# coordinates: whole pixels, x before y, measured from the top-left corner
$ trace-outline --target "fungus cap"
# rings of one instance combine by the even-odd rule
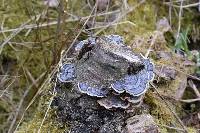
[[[75,78],[75,68],[74,64],[71,64],[67,63],[65,64],[60,67],[60,71],[58,72],[57,77],[60,82],[72,82]]]

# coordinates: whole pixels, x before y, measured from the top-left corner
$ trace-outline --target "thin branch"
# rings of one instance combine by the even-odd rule
[[[162,3],[166,4],[173,3],[177,3],[181,2],[182,0],[176,0],[176,1],[164,2]],[[187,1],[188,0],[184,0],[183,1]]]
[[[195,98],[197,99],[190,99],[182,100],[184,99],[179,100],[179,101],[187,103],[190,103],[200,101],[200,98]]]
[[[136,26],[136,24],[130,21],[122,21],[122,22],[110,24],[110,26],[114,26],[122,24],[129,24],[133,26]],[[102,26],[93,27],[86,30],[91,30],[104,28],[108,26],[106,25]]]
[[[10,34],[0,45],[0,55],[2,51],[4,46],[6,45],[4,44],[6,44],[19,33],[24,29],[24,27],[32,20],[29,20],[23,24],[15,31],[12,31],[14,32]]]
[[[138,7],[143,4],[146,0],[141,0],[138,4],[128,10],[121,14],[120,14],[118,18],[109,24],[107,25],[106,26],[95,33],[95,37],[97,35],[103,31],[107,28],[111,26],[112,24],[117,22],[127,15],[128,13],[132,12]]]
[[[24,26],[24,30],[31,29],[40,28],[50,26],[56,25],[57,23],[57,21],[53,21],[51,22],[45,23],[37,25],[38,24],[34,24],[26,25]],[[92,16],[79,17],[77,16],[73,18],[68,19],[63,22],[62,20],[61,23],[65,23],[78,21],[83,20],[94,17],[96,16],[94,15],[90,15]],[[113,11],[105,13],[100,13],[96,15],[97,16],[102,16],[107,15],[116,14],[120,12],[120,10],[116,10],[114,11]],[[0,33],[12,32],[17,30],[20,28],[18,27],[19,28],[4,30],[0,30]]]
[[[166,125],[156,124],[159,126],[165,127],[166,128],[175,130],[184,132],[184,130],[179,128],[173,127]]]
[[[0,95],[0,99],[4,94],[10,87],[15,81],[15,78],[3,91]]]
[[[173,0],[170,0],[169,9],[169,21],[171,27],[172,25],[172,5],[171,1]]]
[[[19,115],[21,115],[20,119],[21,120],[22,120],[22,118],[24,115],[25,111],[24,111],[21,113],[24,102],[25,99],[31,90],[33,86],[35,83],[32,83],[26,90],[22,97],[16,110],[16,112],[12,121],[9,128],[8,133],[10,133],[14,131],[16,131],[16,130],[18,127],[21,121],[20,120],[17,126],[16,128],[15,126],[16,122],[19,117]],[[45,74],[45,72],[39,76],[35,81],[36,82],[38,82]]]
[[[179,13],[178,26],[177,34],[176,39],[180,38],[179,37],[181,25],[182,13],[183,4],[183,0],[181,2]]]
[[[181,7],[184,8],[197,7],[200,5],[200,2],[196,3],[185,5],[180,6],[172,4],[171,6],[179,8]],[[170,6],[170,2],[169,4],[167,3],[163,3]],[[182,1],[181,0],[181,2],[182,2]]]
[[[146,59],[148,57],[151,51],[152,46],[154,45],[158,35],[158,32],[156,32],[152,39],[151,43],[145,55]]]
[[[72,48],[75,42],[81,33],[82,31],[85,27],[85,26],[91,17],[93,12],[94,12],[95,9],[97,5],[96,3],[95,6],[94,6],[92,11],[91,12],[89,16],[81,28],[79,32],[76,36],[71,44],[67,49],[66,53],[68,53],[71,48]]]
[[[106,7],[106,12],[108,12],[110,4],[110,1],[112,0],[108,0],[108,3]],[[109,15],[105,15],[104,22],[107,22],[108,16]]]
[[[24,68],[26,73],[27,73],[27,74],[29,78],[36,88],[38,87],[38,85],[36,81],[30,72],[27,68]]]
[[[1,23],[1,28],[0,29],[3,30],[4,30],[4,26],[5,18],[3,16],[2,25]],[[13,47],[13,50],[17,51],[13,46],[11,42],[8,42],[8,43],[11,47],[12,49]],[[2,33],[2,34],[5,40],[7,37],[5,34],[6,33]]]
[[[51,106],[53,100],[56,95],[56,91],[54,86],[53,95],[50,99],[47,110],[46,111],[43,119],[41,123],[37,133],[40,133],[42,126],[44,123],[45,119],[46,119]]]
[[[21,26],[13,31],[12,32],[7,38],[3,40],[3,41],[0,45],[0,55],[2,51],[4,46],[8,43],[9,43],[9,41],[22,31],[24,29],[26,28],[24,27],[28,26],[26,25],[32,21],[33,17],[27,21],[21,25],[19,25]],[[40,14],[36,16],[36,18],[41,16],[43,14]]]
[[[197,97],[200,98],[200,93],[197,88],[195,84],[194,84],[192,80],[189,80],[188,82],[190,86],[194,91]]]

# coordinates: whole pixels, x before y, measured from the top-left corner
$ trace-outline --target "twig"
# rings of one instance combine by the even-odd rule
[[[187,78],[185,78],[179,82],[179,85],[176,91],[175,97],[178,102],[183,96],[187,86]]]
[[[180,6],[176,5],[174,5],[172,4],[171,6],[179,8],[181,7],[184,8],[196,7],[200,5],[200,2],[196,3],[185,5]],[[168,4],[169,3],[165,3],[166,5],[170,5],[170,3]],[[182,1],[181,0],[181,2],[182,2]]]
[[[196,85],[192,82],[194,81],[190,80],[188,82],[190,86],[194,91],[197,97],[200,98],[200,93],[196,87]]]
[[[190,99],[182,100],[184,99],[179,100],[179,101],[187,103],[190,103],[200,101],[200,98],[195,98],[197,99]]]
[[[158,32],[156,32],[152,39],[151,43],[145,55],[146,59],[149,55],[152,47],[155,43],[156,38],[157,40]]]
[[[10,125],[8,132],[11,133],[13,131],[15,132],[18,128],[24,116],[24,114],[26,111],[26,109],[23,109],[23,112],[21,112],[22,107],[24,103],[24,101],[28,94],[31,90],[35,83],[32,83],[26,90],[19,103],[18,107],[14,116],[14,118],[11,124]],[[43,73],[34,81],[37,82],[44,76],[45,76],[45,74],[46,72]],[[19,114],[21,115],[20,119],[16,127],[15,128],[14,130],[14,126],[19,116]]]
[[[4,30],[4,25],[5,19],[4,16],[2,22],[1,26],[1,30]],[[11,42],[8,42],[8,43],[11,47],[12,49],[13,47],[13,50],[17,51],[13,46]],[[5,40],[7,37],[5,34],[6,33],[2,33],[2,34]]]
[[[57,62],[57,59],[60,57],[56,54],[60,53],[57,51],[57,46],[59,42],[60,38],[61,40],[60,35],[62,35],[63,29],[61,27],[61,23],[62,19],[66,19],[65,18],[63,15],[64,10],[63,7],[63,1],[61,0],[59,5],[58,8],[58,15],[57,19],[56,32],[54,40],[54,43],[53,48],[54,46],[53,53],[53,61],[51,62]]]
[[[39,15],[35,16],[35,21],[33,21],[37,23],[40,19],[41,17],[46,15],[47,13],[48,6],[47,9],[46,9]],[[28,30],[25,35],[25,37],[27,37],[31,31],[33,29],[28,29]]]
[[[129,8],[128,1],[127,0],[123,0],[123,4],[125,9],[128,9]]]
[[[79,32],[74,39],[70,46],[67,48],[66,53],[68,53],[73,46],[75,42],[81,33],[82,31],[85,27],[85,26],[89,20],[90,18],[90,17],[94,11],[97,5],[96,3],[95,6],[94,6],[92,11],[91,12],[89,16],[81,28]]]
[[[34,78],[30,72],[27,68],[24,68],[29,78],[36,88],[38,87],[38,85]]]
[[[199,5],[198,7],[198,11],[200,12],[200,4]],[[200,0],[199,1],[199,3],[200,3]]]
[[[169,9],[169,21],[171,27],[172,25],[172,5],[171,1],[173,0],[170,0]]]
[[[40,133],[40,131],[45,120],[49,111],[53,100],[56,95],[56,91],[54,86],[53,95],[50,99],[47,110],[46,109],[45,115],[41,123],[37,133]]]
[[[99,2],[97,0],[95,4],[96,6],[94,10],[94,16],[96,16],[92,18],[92,22],[91,27],[94,27],[96,23],[95,19],[96,21],[97,10],[98,4]],[[89,21],[89,20],[88,19],[88,21]]]
[[[12,77],[13,78],[19,77],[21,76],[17,76],[5,75],[0,75],[0,77],[10,77],[8,78]]]
[[[46,79],[40,87],[35,95],[32,99],[27,106],[25,110],[28,110],[31,105],[32,105],[36,98],[41,92],[42,88],[44,88],[44,87],[49,81],[53,76],[55,73],[58,67],[58,63],[55,67]]]
[[[184,132],[184,130],[179,128],[173,127],[166,125],[156,124],[159,126],[160,126],[171,129]]]
[[[37,25],[38,24],[34,24],[26,25],[24,27],[25,30],[30,29],[40,28],[49,26],[56,25],[57,23],[57,21],[53,21],[51,22],[45,23]],[[68,19],[63,22],[62,20],[61,23],[65,23],[78,21],[83,20],[94,17],[96,17],[93,15],[89,16],[81,17],[72,18]],[[115,14],[120,12],[120,10],[116,10],[114,11],[113,11],[105,13],[100,13],[96,15],[97,16],[102,16],[106,15]],[[18,28],[14,28],[16,29],[1,30],[0,29],[0,33],[12,32],[18,30]]]
[[[129,24],[133,26],[136,26],[136,24],[130,21],[122,21],[124,22],[114,23],[109,25],[112,26],[123,24]],[[91,30],[105,28],[106,26],[107,25],[103,26],[101,26],[93,27],[86,30]]]
[[[5,76],[4,75],[2,79],[1,77],[0,84],[2,84],[7,80],[9,79]]]
[[[59,62],[51,72],[49,75],[45,80],[40,87],[37,92],[31,100],[25,109],[25,111],[24,111],[20,120],[15,130],[16,131],[21,123],[23,119],[24,114],[29,108],[33,103],[38,95],[41,93],[42,89],[42,87],[43,89],[46,84],[47,86],[47,82],[48,83],[51,78],[52,80],[53,74],[54,76],[56,71],[57,71],[59,64]],[[45,75],[44,73],[43,77]]]
[[[92,4],[91,6],[90,0],[87,0],[87,3],[90,9],[92,9]]]
[[[177,34],[176,39],[176,41],[179,37],[181,25],[181,21],[182,17],[181,19],[182,15],[182,11],[183,5],[183,0],[181,0],[181,3],[179,13],[178,26]]]
[[[8,43],[9,43],[9,41],[13,38],[24,29],[25,29],[26,25],[32,21],[32,18],[30,19],[26,22],[21,25],[20,26],[20,27],[13,31],[0,45],[0,55],[2,51],[4,46]],[[35,17],[40,17],[41,15],[42,14],[38,15]]]
[[[182,1],[182,0],[176,0],[176,1],[164,2],[163,1],[164,4],[177,3]],[[187,1],[188,0],[184,0],[183,1]]]
[[[119,19],[117,19],[104,27],[104,28],[101,29],[95,33],[95,36],[102,32],[103,31],[107,28],[111,26],[112,24],[117,22],[129,13],[133,11],[138,7],[143,4],[146,0],[141,0],[138,4],[131,8],[127,11],[126,10],[123,14],[119,14],[121,15],[117,18]]]
[[[108,12],[110,4],[110,0],[108,0],[108,3],[106,7],[106,12]],[[108,16],[109,15],[105,15],[104,22],[107,22]]]
[[[4,44],[6,44],[14,37],[24,29],[25,25],[26,25],[32,20],[29,20],[23,24],[15,31],[12,32],[14,33],[10,33],[12,34],[8,36],[0,45],[0,55],[2,51],[4,46],[6,45]]]

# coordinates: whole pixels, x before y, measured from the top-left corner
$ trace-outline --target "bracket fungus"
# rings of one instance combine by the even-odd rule
[[[58,76],[59,81],[64,82],[68,82],[72,81],[75,77],[75,71],[74,66],[75,65],[71,64],[65,63],[67,64],[63,64],[60,68],[60,73],[59,71],[57,78]]]
[[[141,55],[134,53],[131,48],[125,45],[122,37],[118,35],[107,35],[109,36],[95,37],[97,38],[91,37],[78,43],[74,48],[74,58],[73,62],[69,62],[65,63],[60,67],[60,71],[58,72],[57,77],[60,82],[65,82],[73,84],[76,91],[81,94],[86,94],[90,96],[98,98],[98,103],[108,109],[115,108],[128,108],[130,104],[140,103],[142,100],[142,95],[147,91],[149,83],[155,77],[153,72],[154,66],[150,59],[146,58]]]

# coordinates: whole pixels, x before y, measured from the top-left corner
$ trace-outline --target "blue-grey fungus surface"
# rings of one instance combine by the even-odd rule
[[[104,99],[99,99],[98,103],[108,109],[113,108],[127,108],[128,106],[127,102],[133,103],[137,103],[142,100],[142,95],[148,90],[149,82],[153,80],[154,76],[154,66],[150,59],[146,58],[139,54],[134,53],[132,49],[125,45],[122,37],[118,35],[107,35],[109,36],[95,37],[91,37],[76,44],[74,50],[78,56],[74,56],[74,63],[64,63],[61,67],[59,72],[57,76],[60,82],[69,82],[73,84],[78,92],[94,97],[102,98]],[[124,98],[120,98],[124,95],[130,95],[128,99]]]
[[[81,48],[83,48],[85,44],[90,44],[88,45],[92,46],[96,44],[96,38],[92,37],[89,37],[88,39],[81,41],[80,42],[76,44],[75,49],[75,51],[79,51],[83,49]]]
[[[148,88],[149,83],[154,77],[153,69],[154,67],[152,63],[151,63],[149,59],[143,59],[144,67],[145,68],[135,74],[128,74],[123,78],[117,81],[112,84],[111,85],[114,90],[119,93],[123,93],[125,91],[131,95],[136,96],[143,95],[141,94],[145,93]]]
[[[60,82],[72,82],[75,78],[75,68],[74,64],[69,64],[65,63],[67,64],[62,65],[59,72],[57,76]]]
[[[110,42],[115,43],[118,45],[120,45],[124,46],[124,42],[122,37],[118,35],[110,35],[106,36]]]
[[[108,90],[105,88],[92,87],[88,85],[86,84],[88,83],[78,83],[78,90],[83,93],[90,95],[89,96],[104,97],[108,94]]]

